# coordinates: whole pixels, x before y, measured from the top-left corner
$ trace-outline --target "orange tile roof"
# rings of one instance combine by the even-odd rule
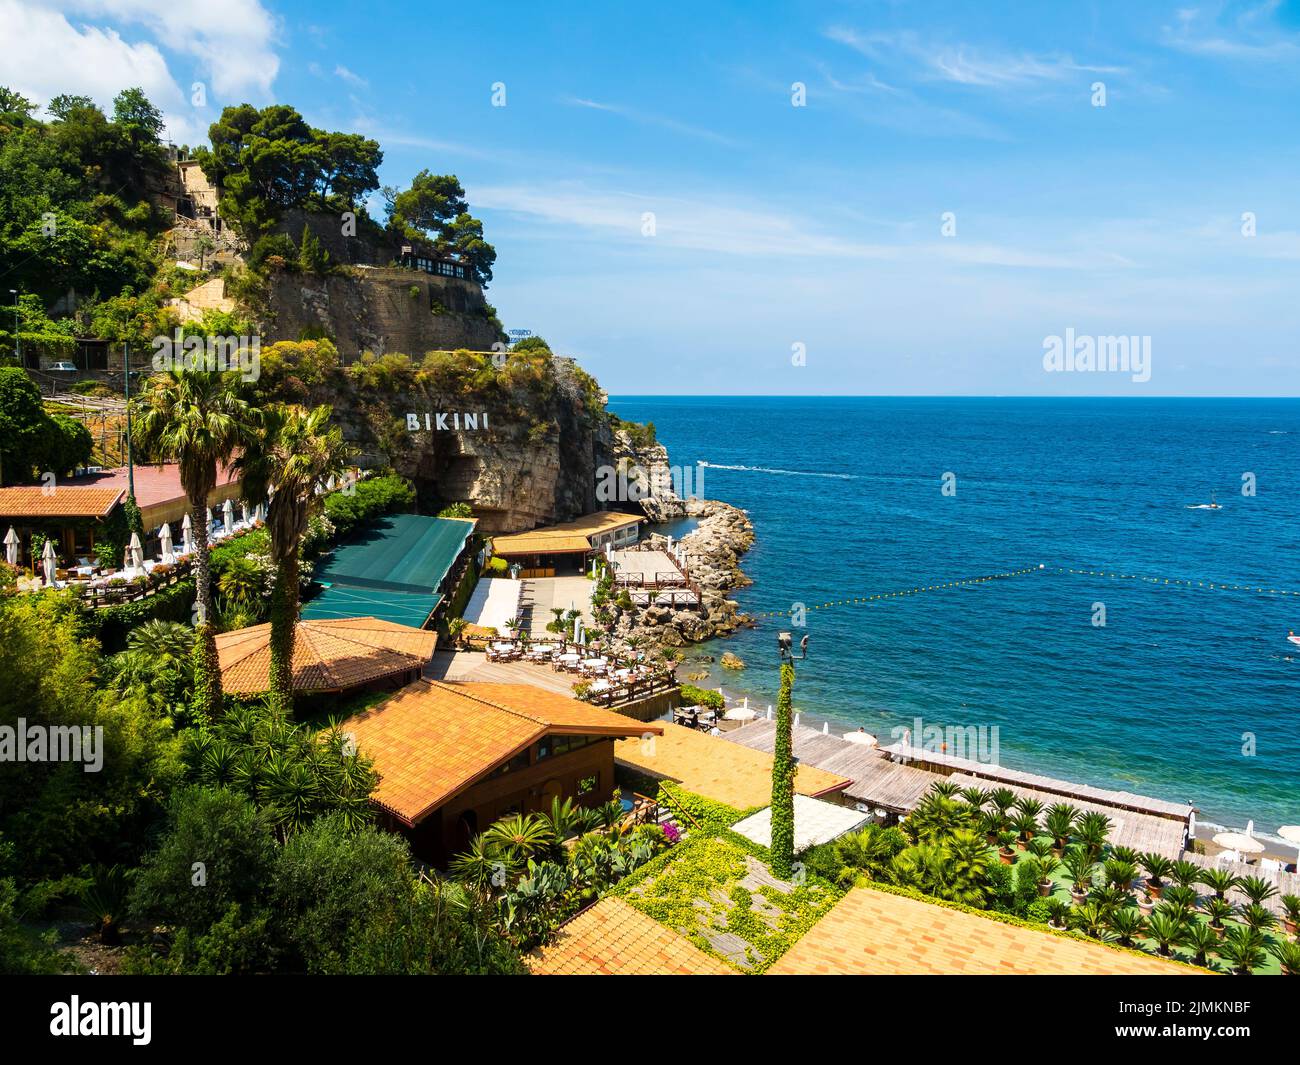
[[[431,659],[437,640],[436,633],[370,617],[361,618],[304,620],[297,624],[292,675],[293,690],[300,692],[335,691],[354,687],[413,669],[422,669]],[[269,688],[270,649],[270,624],[264,624],[217,635],[216,640],[224,690],[233,694],[256,694]]]
[[[170,501],[185,500],[186,496],[180,480],[180,468],[178,464],[169,463],[161,465],[137,464],[133,469],[134,490],[137,504],[143,509]],[[83,475],[70,480],[73,485],[126,490],[129,475],[126,466]],[[215,489],[239,482],[239,475],[232,467],[218,463]]]
[[[1204,971],[1154,957],[1147,957],[1099,944],[1029,928],[882,891],[856,887],[813,926],[768,972],[772,974],[805,975],[1027,974],[1031,975],[1194,974]]]
[[[353,736],[357,749],[373,759],[380,780],[372,800],[407,824],[416,824],[455,795],[546,734],[577,734],[615,737],[663,732],[660,726],[645,724],[557,693],[527,685],[492,683],[450,683],[422,680],[409,685],[389,699],[346,720],[341,727]]]
[[[41,486],[23,486],[0,488],[0,518],[104,518],[124,495],[123,489],[58,484],[51,493]]]
[[[697,948],[689,939],[659,923],[616,897],[606,897],[561,927],[554,942],[538,951],[529,962],[529,968],[535,975],[738,975],[734,969]]]
[[[591,536],[646,521],[645,517],[619,511],[605,510],[586,515],[572,521],[514,534],[493,537],[493,552],[500,555],[584,551],[591,550]]]
[[[615,753],[617,762],[654,777],[671,779],[687,790],[742,810],[770,805],[773,754],[756,750],[683,726],[671,725],[652,743],[631,739],[617,742]],[[796,770],[795,789],[798,793],[815,797],[842,790],[851,780],[806,764],[800,764]]]

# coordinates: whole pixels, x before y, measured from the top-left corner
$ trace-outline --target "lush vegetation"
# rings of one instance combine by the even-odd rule
[[[62,414],[48,414],[43,406],[39,389],[23,369],[0,366],[0,485],[36,483],[47,472],[60,477],[89,462],[93,447],[93,437],[82,423]]]

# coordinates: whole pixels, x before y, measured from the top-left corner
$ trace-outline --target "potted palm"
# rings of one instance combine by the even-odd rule
[[[1110,827],[1110,821],[1103,813],[1092,811],[1082,815],[1078,820],[1075,831],[1075,838],[1087,851],[1094,861],[1099,858],[1104,848]]]
[[[1229,929],[1215,952],[1229,964],[1231,971],[1238,975],[1247,975],[1265,960],[1264,946],[1265,940],[1262,932],[1242,925],[1235,925]]]
[[[1269,881],[1257,876],[1243,877],[1238,887],[1251,903],[1261,904],[1279,893],[1278,888]]]
[[[1270,952],[1278,959],[1282,973],[1286,975],[1300,975],[1300,944],[1286,941],[1279,941],[1273,943],[1269,948]]]
[[[1146,891],[1149,896],[1154,899],[1159,899],[1165,886],[1164,882],[1171,874],[1173,867],[1173,862],[1168,858],[1157,853],[1149,853],[1142,856],[1141,863],[1147,874]]]
[[[1107,919],[1107,923],[1110,930],[1116,937],[1120,945],[1131,948],[1134,940],[1142,935],[1146,926],[1145,918],[1139,911],[1130,907],[1125,907],[1112,910]]]
[[[1205,901],[1203,908],[1204,913],[1209,917],[1209,926],[1214,934],[1221,939],[1224,934],[1225,928],[1224,921],[1232,917],[1236,911],[1234,906],[1224,898],[1217,896],[1213,896]]]
[[[1135,866],[1140,863],[1141,854],[1133,848],[1125,846],[1113,846],[1110,850],[1110,857],[1116,860],[1127,862]]]
[[[1054,855],[1054,846],[1053,842],[1050,838],[1043,836],[1034,836],[1027,841],[1026,848],[1027,851],[1040,859]]]
[[[1049,916],[1048,924],[1051,928],[1064,931],[1068,926],[1071,907],[1068,903],[1061,899],[1049,899],[1046,905]]]
[[[1100,940],[1104,938],[1108,923],[1109,916],[1105,908],[1095,901],[1089,900],[1080,905],[1074,906],[1071,913],[1072,923],[1075,928],[1092,938]]]
[[[1227,870],[1218,868],[1202,870],[1200,877],[1200,882],[1211,889],[1220,901],[1226,897],[1227,892],[1239,886],[1240,878]]]
[[[1189,887],[1201,882],[1204,869],[1194,863],[1184,860],[1174,862],[1170,872],[1171,879],[1178,885],[1184,887]]]
[[[1063,803],[1058,803],[1048,808],[1045,816],[1044,825],[1048,833],[1055,841],[1054,851],[1058,857],[1062,856],[1070,841],[1071,833],[1074,827],[1078,812],[1073,806]]]
[[[1010,789],[1003,787],[991,790],[988,797],[989,801],[1001,816],[1006,820],[1010,816],[1009,812],[1016,801],[1016,796]]]
[[[1277,916],[1270,910],[1261,904],[1252,902],[1241,911],[1241,919],[1246,926],[1262,933],[1277,926]]]
[[[1060,867],[1060,861],[1053,855],[1049,854],[1040,858],[1023,858],[1022,861],[1036,861],[1040,876],[1038,887],[1040,897],[1050,897],[1053,890],[1052,874]]]
[[[1086,901],[1089,889],[1091,888],[1095,863],[1091,855],[1084,846],[1075,846],[1068,851],[1062,863],[1073,884],[1072,898],[1077,908]]]
[[[1018,846],[1021,850],[1025,850],[1029,842],[1038,833],[1038,825],[1036,817],[1023,811],[1016,814],[1012,819],[1012,824],[1019,836]]]
[[[1171,947],[1181,939],[1184,931],[1184,923],[1180,915],[1161,906],[1161,909],[1151,915],[1146,922],[1147,936],[1157,944],[1157,952],[1162,956],[1168,957],[1171,952]]]
[[[1165,888],[1162,899],[1170,905],[1190,914],[1197,908],[1198,895],[1194,888],[1181,884]]]
[[[1193,964],[1204,966],[1208,966],[1208,955],[1217,950],[1220,941],[1219,937],[1209,925],[1198,921],[1192,921],[1187,925],[1179,943],[1191,951]]]
[[[1017,836],[1015,832],[1010,830],[998,832],[998,842],[1000,843],[999,858],[1002,864],[1011,865],[1015,863],[1017,852],[1015,846]]]
[[[1137,874],[1136,864],[1113,858],[1106,861],[1103,866],[1103,872],[1107,882],[1127,892],[1131,889],[1132,883]]]
[[[1282,896],[1281,900],[1284,910],[1283,925],[1287,935],[1294,938],[1297,936],[1297,931],[1300,926],[1300,896],[1289,894]]]

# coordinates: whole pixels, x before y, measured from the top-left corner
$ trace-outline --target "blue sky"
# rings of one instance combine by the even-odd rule
[[[319,126],[366,131],[385,146],[384,183],[403,185],[419,168],[458,173],[500,256],[490,296],[507,327],[532,329],[583,362],[612,393],[1300,395],[1300,118],[1300,1],[1188,4],[749,3],[656,5],[495,3],[432,8],[403,4],[225,0],[218,25],[200,0],[79,0],[61,4],[0,0],[0,19],[26,46],[0,49],[0,81],[44,100],[55,91],[86,91],[105,101],[123,84],[142,84],[167,111],[176,140],[196,141],[225,103],[288,101]],[[1150,381],[1124,374],[1044,373],[1043,340],[1065,333],[1151,337]],[[203,82],[206,106],[191,106],[193,82]],[[792,106],[793,84],[805,85],[806,106]],[[505,107],[491,105],[496,82],[505,84]],[[804,346],[806,365],[791,365],[794,345]],[[1241,232],[1249,211],[1256,235]]]

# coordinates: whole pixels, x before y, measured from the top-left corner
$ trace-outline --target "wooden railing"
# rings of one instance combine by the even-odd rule
[[[665,673],[616,684],[599,691],[588,691],[585,696],[585,701],[606,708],[635,701],[674,690],[680,685],[671,673]]]

